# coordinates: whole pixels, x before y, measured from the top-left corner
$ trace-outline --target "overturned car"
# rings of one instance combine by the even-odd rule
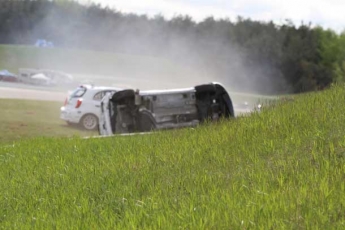
[[[195,126],[206,121],[216,121],[223,117],[228,118],[235,116],[232,102],[230,96],[222,85],[218,83],[209,83],[211,84],[200,85],[190,88],[182,89],[142,91],[129,89],[122,90],[112,94],[109,93],[103,97],[101,104],[101,113],[99,123],[99,134],[104,136],[118,134],[141,132],[147,132],[155,130],[189,127]]]

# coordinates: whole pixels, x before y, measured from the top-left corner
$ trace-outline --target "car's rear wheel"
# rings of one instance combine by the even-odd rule
[[[96,130],[96,129],[98,125],[98,119],[95,115],[91,114],[87,114],[83,116],[80,123],[83,128],[87,130]]]

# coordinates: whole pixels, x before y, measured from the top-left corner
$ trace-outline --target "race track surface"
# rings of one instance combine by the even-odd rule
[[[59,92],[42,90],[28,89],[21,88],[5,87],[0,87],[0,98],[15,99],[37,100],[50,101],[61,101],[62,104],[67,96],[67,92]]]

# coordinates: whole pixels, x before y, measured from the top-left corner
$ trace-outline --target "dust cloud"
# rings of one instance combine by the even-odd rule
[[[267,94],[275,92],[276,88],[285,84],[282,74],[278,70],[271,67],[269,63],[251,63],[250,67],[246,60],[248,54],[239,47],[224,39],[224,32],[198,35],[193,30],[189,33],[181,32],[176,27],[174,31],[167,31],[166,21],[162,16],[158,16],[153,20],[133,15],[133,20],[128,20],[127,24],[123,22],[118,25],[114,21],[96,22],[84,15],[80,15],[79,22],[88,23],[89,31],[82,31],[83,36],[68,36],[75,34],[80,26],[77,22],[65,23],[58,11],[51,11],[33,29],[30,40],[41,38],[53,41],[57,48],[43,52],[37,52],[35,56],[30,58],[31,66],[22,66],[32,68],[50,68],[68,72],[74,75],[78,83],[92,83],[96,85],[108,85],[126,88],[155,89],[163,89],[175,87],[191,87],[195,85],[216,81],[222,83],[229,92],[237,92],[255,94]],[[145,22],[140,28],[133,26],[133,21],[137,23],[141,20],[151,23],[149,28],[144,28]],[[102,50],[102,54],[90,50],[82,51],[85,46],[92,47],[96,50]],[[100,33],[100,27],[109,28],[108,34]],[[144,34],[145,29],[151,36],[137,36],[137,34]],[[190,19],[191,28],[195,28],[195,23]],[[59,49],[63,46],[67,49]],[[271,76],[276,76],[273,80]]]

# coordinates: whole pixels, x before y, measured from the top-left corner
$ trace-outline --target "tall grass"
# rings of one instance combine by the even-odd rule
[[[345,91],[341,85],[323,92],[295,97],[293,101],[283,101],[258,113],[228,121],[201,126],[197,128],[162,132],[151,135],[97,139],[63,138],[38,138],[33,140],[16,142],[13,146],[0,146],[0,227],[4,229],[180,229],[345,229],[345,140],[344,135],[345,109],[344,105]]]

